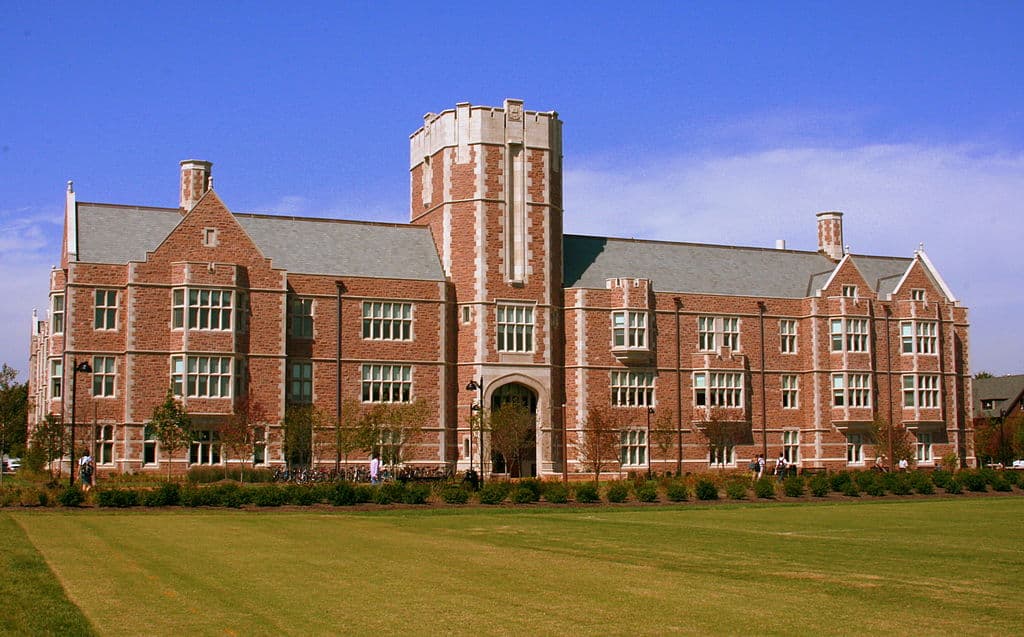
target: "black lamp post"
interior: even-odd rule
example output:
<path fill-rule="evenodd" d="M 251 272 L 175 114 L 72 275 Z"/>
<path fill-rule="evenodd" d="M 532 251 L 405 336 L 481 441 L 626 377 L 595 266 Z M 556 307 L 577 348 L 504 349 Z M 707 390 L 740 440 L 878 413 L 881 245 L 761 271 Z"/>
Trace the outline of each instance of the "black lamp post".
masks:
<path fill-rule="evenodd" d="M 77 391 L 77 375 L 79 372 L 92 373 L 93 370 L 87 361 L 78 362 L 74 359 L 72 373 L 72 393 L 71 416 L 70 453 L 69 480 L 69 486 L 74 486 L 75 446 L 76 411 Z"/>
<path fill-rule="evenodd" d="M 480 462 L 480 485 L 483 486 L 484 482 L 484 443 L 483 438 L 484 400 L 484 388 L 483 377 L 478 381 L 474 379 L 470 381 L 466 386 L 467 391 L 479 391 L 479 401 L 471 407 L 471 411 L 478 412 L 479 418 L 478 426 L 479 432 L 479 446 L 481 459 Z"/>
<path fill-rule="evenodd" d="M 645 440 L 647 449 L 648 479 L 651 479 L 652 471 L 651 444 L 650 440 L 651 428 L 651 415 L 655 413 L 654 407 L 648 407 L 646 411 L 646 428 L 647 428 Z"/>

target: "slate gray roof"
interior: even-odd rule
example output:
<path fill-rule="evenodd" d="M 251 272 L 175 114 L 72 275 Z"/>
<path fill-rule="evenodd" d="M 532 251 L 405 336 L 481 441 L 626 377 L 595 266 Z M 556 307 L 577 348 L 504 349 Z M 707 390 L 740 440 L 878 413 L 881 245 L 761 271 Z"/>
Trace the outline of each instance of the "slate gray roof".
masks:
<path fill-rule="evenodd" d="M 1024 395 L 1024 375 L 1009 375 L 1003 376 L 973 380 L 974 417 L 998 417 L 1001 410 L 1011 411 L 1014 407 L 1018 407 Z M 981 406 L 983 400 L 994 400 L 993 409 L 983 410 Z"/>
<path fill-rule="evenodd" d="M 563 241 L 565 287 L 606 288 L 606 279 L 617 277 L 649 278 L 657 291 L 782 298 L 803 298 L 813 295 L 827 280 L 837 265 L 817 252 L 622 239 L 565 234 Z M 872 285 L 882 285 L 881 294 L 890 293 L 911 263 L 909 258 L 855 256 L 854 262 Z"/>
<path fill-rule="evenodd" d="M 296 273 L 444 281 L 444 275 L 429 229 L 421 226 L 245 214 L 234 214 L 235 218 L 274 266 Z M 78 203 L 79 261 L 94 263 L 123 263 L 146 260 L 146 253 L 155 249 L 183 218 L 178 209 L 136 207 L 86 203 Z"/>

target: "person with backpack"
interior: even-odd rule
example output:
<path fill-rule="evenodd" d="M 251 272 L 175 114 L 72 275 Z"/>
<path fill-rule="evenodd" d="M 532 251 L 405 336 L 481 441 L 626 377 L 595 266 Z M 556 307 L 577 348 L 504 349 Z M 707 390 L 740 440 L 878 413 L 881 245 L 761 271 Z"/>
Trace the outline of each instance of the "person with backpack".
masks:
<path fill-rule="evenodd" d="M 787 462 L 784 454 L 780 452 L 780 454 L 777 460 L 775 469 L 775 473 L 779 481 L 782 481 L 786 476 L 787 466 Z"/>

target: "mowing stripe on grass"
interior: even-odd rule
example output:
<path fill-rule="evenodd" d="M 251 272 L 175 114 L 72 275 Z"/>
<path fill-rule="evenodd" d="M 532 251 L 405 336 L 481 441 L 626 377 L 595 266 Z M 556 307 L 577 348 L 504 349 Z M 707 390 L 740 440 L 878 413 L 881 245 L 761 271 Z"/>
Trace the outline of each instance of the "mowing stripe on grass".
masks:
<path fill-rule="evenodd" d="M 60 584 L 43 558 L 35 548 L 21 527 L 8 514 L 0 513 L 0 634 L 25 635 L 59 635 L 74 636 L 95 634 L 82 612 L 68 600 Z"/>

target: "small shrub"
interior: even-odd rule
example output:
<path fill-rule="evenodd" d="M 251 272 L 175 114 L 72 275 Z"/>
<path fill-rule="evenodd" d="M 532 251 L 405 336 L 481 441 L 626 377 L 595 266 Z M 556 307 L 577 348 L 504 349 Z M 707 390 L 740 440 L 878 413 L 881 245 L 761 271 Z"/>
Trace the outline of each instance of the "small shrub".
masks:
<path fill-rule="evenodd" d="M 407 485 L 405 492 L 402 498 L 402 502 L 406 504 L 417 505 L 422 505 L 427 503 L 431 492 L 429 485 L 418 483 Z"/>
<path fill-rule="evenodd" d="M 198 488 L 198 490 L 206 492 L 204 499 L 207 506 L 219 506 L 233 508 L 237 508 L 248 502 L 250 498 L 247 492 L 244 496 L 238 483 L 228 482 L 211 486 Z"/>
<path fill-rule="evenodd" d="M 843 471 L 831 475 L 829 479 L 830 481 L 831 490 L 836 492 L 845 493 L 847 485 L 853 480 L 848 472 Z"/>
<path fill-rule="evenodd" d="M 947 483 L 944 489 L 947 494 L 961 494 L 963 490 L 962 482 L 954 475 Z"/>
<path fill-rule="evenodd" d="M 866 485 L 864 492 L 871 496 L 880 497 L 885 496 L 887 491 L 884 485 L 883 481 L 877 480 Z"/>
<path fill-rule="evenodd" d="M 575 500 L 580 503 L 589 503 L 598 502 L 600 498 L 596 483 L 586 482 L 576 486 L 575 491 Z"/>
<path fill-rule="evenodd" d="M 860 497 L 860 491 L 855 481 L 851 479 L 843 486 L 842 491 L 843 495 L 850 497 Z"/>
<path fill-rule="evenodd" d="M 628 499 L 629 491 L 628 485 L 625 482 L 617 481 L 609 484 L 606 490 L 606 497 L 609 502 L 614 503 L 620 503 L 624 502 Z"/>
<path fill-rule="evenodd" d="M 657 483 L 652 480 L 646 480 L 640 483 L 637 483 L 634 487 L 635 494 L 638 501 L 650 503 L 658 501 L 658 496 Z"/>
<path fill-rule="evenodd" d="M 946 489 L 953 476 L 951 472 L 944 470 L 937 470 L 931 473 L 931 479 L 935 486 Z"/>
<path fill-rule="evenodd" d="M 259 507 L 274 507 L 281 506 L 287 502 L 287 494 L 282 488 L 274 484 L 254 486 L 251 491 L 252 503 Z"/>
<path fill-rule="evenodd" d="M 727 483 L 725 488 L 727 496 L 731 499 L 738 500 L 746 499 L 747 495 L 747 483 L 736 480 L 734 480 Z"/>
<path fill-rule="evenodd" d="M 98 506 L 103 507 L 113 507 L 122 508 L 138 506 L 139 502 L 139 495 L 137 491 L 129 489 L 106 489 L 97 491 L 96 498 Z"/>
<path fill-rule="evenodd" d="M 917 482 L 914 486 L 914 490 L 919 494 L 925 495 L 929 495 L 934 494 L 935 490 L 933 483 L 930 479 L 927 479 L 922 481 Z"/>
<path fill-rule="evenodd" d="M 1012 487 L 1008 481 L 1001 475 L 999 475 L 993 480 L 992 485 L 993 489 L 998 492 L 1008 492 L 1012 491 Z"/>
<path fill-rule="evenodd" d="M 805 490 L 805 485 L 803 477 L 794 475 L 786 478 L 783 483 L 783 488 L 784 492 L 787 497 L 803 497 Z"/>
<path fill-rule="evenodd" d="M 384 505 L 403 501 L 405 494 L 405 485 L 400 482 L 387 482 L 378 486 L 374 495 L 373 502 L 377 504 Z"/>
<path fill-rule="evenodd" d="M 517 486 L 511 491 L 510 498 L 513 503 L 520 504 L 530 504 L 536 502 L 535 498 L 535 493 L 529 488 L 528 488 L 521 485 Z"/>
<path fill-rule="evenodd" d="M 867 491 L 869 487 L 878 481 L 875 473 L 866 471 L 855 472 L 852 477 L 861 491 Z M 892 476 L 896 474 L 877 474 L 886 477 Z"/>
<path fill-rule="evenodd" d="M 714 482 L 706 478 L 701 478 L 697 483 L 695 489 L 696 497 L 700 500 L 715 500 L 719 499 L 718 489 Z"/>
<path fill-rule="evenodd" d="M 1021 474 L 1024 473 L 1018 470 L 1010 470 L 1004 472 L 1003 476 L 1010 485 L 1015 486 L 1021 486 Z"/>
<path fill-rule="evenodd" d="M 922 485 L 927 483 L 929 486 L 933 486 L 932 481 L 928 473 L 923 471 L 915 471 L 907 474 L 907 479 L 913 490 L 919 492 Z"/>
<path fill-rule="evenodd" d="M 983 492 L 987 491 L 987 483 L 986 476 L 979 472 L 963 472 L 960 476 L 960 480 L 967 489 L 974 492 Z"/>
<path fill-rule="evenodd" d="M 995 469 L 984 467 L 976 470 L 976 474 L 985 480 L 986 485 L 994 485 L 994 484 L 999 474 Z"/>
<path fill-rule="evenodd" d="M 893 494 L 898 495 L 908 495 L 912 493 L 913 489 L 909 475 L 906 473 L 900 473 L 898 474 L 892 474 L 895 476 L 890 489 Z"/>
<path fill-rule="evenodd" d="M 827 476 L 819 474 L 811 477 L 808 484 L 811 494 L 815 497 L 823 497 L 827 496 L 830 490 L 830 482 Z"/>
<path fill-rule="evenodd" d="M 479 493 L 480 504 L 495 505 L 502 504 L 508 495 L 510 490 L 509 483 L 505 482 L 492 481 L 485 484 Z"/>
<path fill-rule="evenodd" d="M 85 501 L 85 495 L 77 486 L 68 486 L 61 491 L 58 497 L 58 502 L 65 507 L 78 507 Z M 42 501 L 39 502 L 42 506 Z"/>
<path fill-rule="evenodd" d="M 0 507 L 9 507 L 20 503 L 21 494 L 19 488 L 6 488 L 1 490 L 0 491 Z"/>
<path fill-rule="evenodd" d="M 289 484 L 285 486 L 286 500 L 289 504 L 300 506 L 309 506 L 317 503 L 317 495 L 311 486 L 299 484 Z"/>
<path fill-rule="evenodd" d="M 669 500 L 673 502 L 677 502 L 688 501 L 690 494 L 686 483 L 678 479 L 676 479 L 669 482 L 666 487 L 666 494 Z"/>
<path fill-rule="evenodd" d="M 766 476 L 755 482 L 754 487 L 754 491 L 757 498 L 764 499 L 770 499 L 776 496 L 775 485 L 772 478 Z"/>
<path fill-rule="evenodd" d="M 181 499 L 181 492 L 180 487 L 177 483 L 165 482 L 153 490 L 148 491 L 142 496 L 142 505 L 150 507 L 175 506 L 179 504 Z"/>
<path fill-rule="evenodd" d="M 544 499 L 549 502 L 559 504 L 563 504 L 568 502 L 569 490 L 563 483 L 549 483 L 545 485 L 544 492 Z"/>
<path fill-rule="evenodd" d="M 542 482 L 536 478 L 527 478 L 519 481 L 518 488 L 522 489 L 526 489 L 532 494 L 530 502 L 538 502 L 541 498 L 543 490 Z"/>
<path fill-rule="evenodd" d="M 356 492 L 351 482 L 345 481 L 341 481 L 332 485 L 327 497 L 327 501 L 334 506 L 350 506 L 356 504 Z"/>
<path fill-rule="evenodd" d="M 375 488 L 373 485 L 365 484 L 357 484 L 354 488 L 355 492 L 356 502 L 360 504 L 372 502 L 375 495 Z"/>
<path fill-rule="evenodd" d="M 468 502 L 469 498 L 469 492 L 466 487 L 460 484 L 446 484 L 440 491 L 440 497 L 442 501 L 448 504 L 464 504 Z"/>

